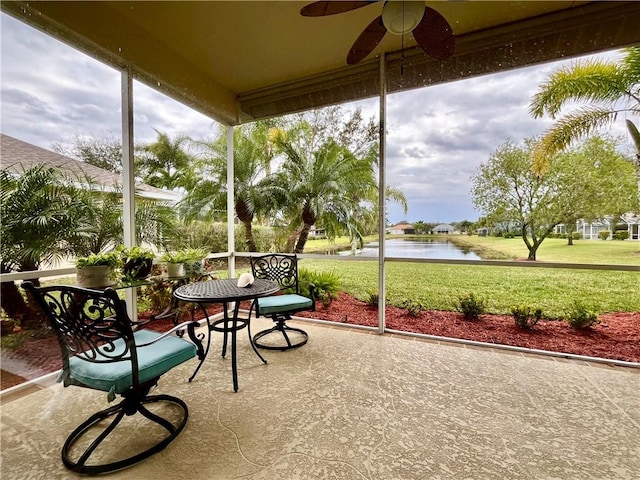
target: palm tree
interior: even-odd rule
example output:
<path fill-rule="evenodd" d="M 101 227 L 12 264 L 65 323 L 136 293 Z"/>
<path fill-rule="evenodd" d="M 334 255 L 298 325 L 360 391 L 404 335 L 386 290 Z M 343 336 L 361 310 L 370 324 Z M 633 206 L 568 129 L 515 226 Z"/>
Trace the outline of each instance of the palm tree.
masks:
<path fill-rule="evenodd" d="M 540 171 L 544 170 L 554 154 L 562 150 L 575 140 L 586 136 L 603 126 L 612 124 L 620 114 L 635 116 L 640 114 L 640 46 L 624 49 L 625 55 L 619 62 L 599 60 L 588 60 L 576 63 L 551 74 L 533 98 L 530 107 L 530 113 L 537 118 L 541 117 L 546 113 L 555 119 L 563 107 L 570 101 L 587 101 L 587 105 L 562 117 L 544 133 L 543 137 L 534 150 L 534 165 Z M 626 119 L 626 124 L 636 148 L 636 162 L 638 185 L 638 197 L 640 203 L 640 135 L 637 127 L 630 119 Z"/>
<path fill-rule="evenodd" d="M 39 166 L 25 171 L 22 175 L 15 177 L 5 170 L 0 170 L 0 216 L 2 220 L 2 235 L 0 239 L 0 269 L 2 273 L 37 270 L 42 263 L 54 263 L 65 257 L 70 251 L 69 236 L 78 227 L 77 214 L 81 206 L 73 183 L 64 177 L 56 169 Z M 35 312 L 24 299 L 15 283 L 11 281 L 1 283 L 2 307 L 7 315 L 14 319 L 37 319 Z"/>
<path fill-rule="evenodd" d="M 263 180 L 269 170 L 273 152 L 268 139 L 273 122 L 261 121 L 234 128 L 234 211 L 244 228 L 248 251 L 253 252 L 257 251 L 252 228 L 255 216 L 266 211 L 272 202 Z M 227 167 L 225 135 L 220 135 L 213 143 L 204 143 L 206 151 L 203 166 L 202 178 L 186 196 L 180 204 L 187 219 L 221 219 L 226 210 L 227 184 L 226 177 Z"/>
<path fill-rule="evenodd" d="M 296 237 L 294 252 L 302 253 L 312 226 L 320 222 L 330 236 L 339 226 L 346 228 L 351 238 L 362 238 L 362 228 L 358 221 L 358 213 L 361 208 L 360 200 L 376 189 L 371 158 L 356 158 L 347 148 L 330 139 L 316 151 L 305 150 L 294 138 L 290 139 L 287 135 L 280 135 L 277 140 L 278 149 L 287 157 L 280 170 L 270 179 L 274 188 L 279 190 L 283 205 L 283 213 L 290 226 L 292 240 Z"/>
<path fill-rule="evenodd" d="M 158 137 L 154 143 L 138 148 L 138 154 L 136 158 L 136 167 L 143 182 L 158 188 L 165 188 L 171 190 L 181 188 L 189 192 L 197 184 L 198 179 L 195 173 L 197 163 L 195 157 L 186 151 L 186 147 L 193 141 L 187 136 L 178 136 L 173 140 L 167 135 L 156 130 Z"/>
<path fill-rule="evenodd" d="M 84 188 L 78 190 L 76 194 L 80 204 L 77 213 L 78 226 L 68 237 L 71 253 L 75 256 L 86 256 L 90 254 L 112 249 L 123 241 L 123 222 L 122 189 L 118 187 L 111 191 L 107 191 L 90 178 L 86 177 L 82 181 Z M 158 247 L 165 247 L 167 243 L 175 234 L 176 213 L 175 208 L 168 204 L 149 199 L 135 198 L 136 243 L 140 244 L 145 243 Z"/>

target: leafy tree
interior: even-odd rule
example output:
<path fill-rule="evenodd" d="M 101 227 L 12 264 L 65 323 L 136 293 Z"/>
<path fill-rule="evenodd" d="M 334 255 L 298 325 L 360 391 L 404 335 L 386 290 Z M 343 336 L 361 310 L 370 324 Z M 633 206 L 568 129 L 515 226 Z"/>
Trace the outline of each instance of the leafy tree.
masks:
<path fill-rule="evenodd" d="M 538 171 L 543 171 L 550 162 L 554 154 L 564 149 L 574 141 L 587 136 L 602 127 L 613 123 L 620 114 L 635 116 L 640 115 L 640 47 L 636 46 L 624 49 L 625 57 L 619 62 L 592 59 L 576 63 L 551 74 L 533 98 L 530 105 L 530 112 L 536 119 L 548 113 L 554 120 L 569 102 L 588 102 L 586 106 L 566 114 L 544 133 L 541 141 L 534 151 L 535 165 Z M 640 134 L 636 125 L 631 119 L 627 119 L 626 124 L 636 149 L 637 195 L 640 204 Z"/>
<path fill-rule="evenodd" d="M 122 141 L 112 135 L 106 134 L 102 138 L 88 137 L 82 137 L 76 134 L 73 138 L 73 143 L 71 147 L 66 147 L 59 143 L 53 144 L 53 150 L 60 154 L 83 161 L 91 165 L 119 174 L 122 172 Z"/>
<path fill-rule="evenodd" d="M 573 245 L 573 234 L 577 220 L 594 221 L 608 215 L 615 217 L 633 209 L 635 186 L 633 165 L 617 151 L 617 143 L 614 139 L 607 137 L 593 136 L 585 142 L 558 155 L 554 161 L 560 171 L 559 178 L 560 185 L 557 198 L 561 221 L 566 227 L 568 245 Z"/>
<path fill-rule="evenodd" d="M 472 231 L 473 228 L 475 224 L 472 222 L 465 219 L 465 220 L 462 221 L 457 223 L 457 227 L 458 227 L 460 231 L 464 233 Z"/>
<path fill-rule="evenodd" d="M 583 146 L 553 160 L 543 175 L 535 173 L 532 167 L 532 150 L 534 142 L 528 139 L 523 146 L 518 146 L 509 141 L 500 146 L 490 157 L 487 163 L 482 164 L 477 175 L 473 177 L 472 197 L 475 206 L 495 222 L 515 223 L 529 251 L 528 259 L 535 260 L 537 249 L 557 224 L 583 218 L 597 218 L 612 213 L 612 209 L 621 208 L 628 196 L 624 197 L 624 187 L 617 188 L 613 171 L 617 171 L 617 183 L 625 185 L 621 179 L 624 174 L 624 166 L 630 166 L 615 152 L 614 145 L 600 139 L 594 140 Z"/>

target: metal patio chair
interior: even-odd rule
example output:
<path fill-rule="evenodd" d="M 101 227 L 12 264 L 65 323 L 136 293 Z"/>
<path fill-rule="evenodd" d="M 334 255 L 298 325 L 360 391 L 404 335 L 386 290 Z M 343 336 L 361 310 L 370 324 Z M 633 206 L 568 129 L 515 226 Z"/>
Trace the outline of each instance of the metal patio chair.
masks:
<path fill-rule="evenodd" d="M 191 343 L 172 334 L 179 329 L 194 329 L 198 322 L 187 322 L 162 334 L 147 329 L 136 330 L 126 311 L 125 302 L 119 298 L 115 290 L 108 288 L 103 291 L 71 286 L 36 287 L 29 281 L 22 285 L 36 300 L 47 316 L 60 344 L 62 356 L 62 373 L 59 379 L 66 387 L 71 385 L 108 392 L 108 400 L 113 401 L 118 394 L 123 398 L 119 403 L 92 415 L 75 429 L 66 439 L 61 454 L 64 465 L 74 472 L 92 475 L 115 471 L 132 465 L 162 450 L 179 435 L 187 422 L 188 408 L 181 399 L 167 395 L 149 395 L 150 390 L 157 385 L 160 376 L 196 355 L 196 347 Z M 165 436 L 150 446 L 146 443 L 143 451 L 136 451 L 135 445 L 117 444 L 113 450 L 126 451 L 126 458 L 111 458 L 109 448 L 102 444 L 116 428 L 123 418 L 139 413 L 166 431 Z M 171 421 L 148 409 L 148 404 L 157 404 L 156 410 L 170 405 Z M 148 442 L 146 429 L 140 429 L 137 437 Z M 135 432 L 123 438 L 136 440 Z M 113 417 L 109 423 L 102 422 Z"/>
<path fill-rule="evenodd" d="M 271 280 L 279 284 L 282 294 L 273 296 L 257 298 L 253 301 L 251 309 L 255 309 L 256 317 L 265 316 L 271 318 L 275 324 L 272 328 L 261 331 L 254 335 L 253 342 L 259 348 L 282 351 L 299 347 L 307 343 L 308 335 L 304 330 L 287 326 L 286 321 L 291 319 L 291 314 L 302 311 L 315 311 L 314 297 L 315 285 L 310 284 L 309 289 L 310 298 L 300 295 L 298 272 L 298 263 L 296 254 L 268 254 L 250 257 L 252 273 L 255 278 Z"/>

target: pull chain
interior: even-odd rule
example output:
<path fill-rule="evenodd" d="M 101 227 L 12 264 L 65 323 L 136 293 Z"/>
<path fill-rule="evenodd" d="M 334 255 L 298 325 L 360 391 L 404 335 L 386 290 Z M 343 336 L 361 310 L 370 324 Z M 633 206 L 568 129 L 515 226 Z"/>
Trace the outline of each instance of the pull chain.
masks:
<path fill-rule="evenodd" d="M 401 46 L 401 66 L 400 71 L 402 77 L 404 73 L 404 64 L 405 60 L 404 49 L 405 27 L 405 5 L 403 0 L 402 5 L 402 19 L 403 27 L 402 25 Z"/>

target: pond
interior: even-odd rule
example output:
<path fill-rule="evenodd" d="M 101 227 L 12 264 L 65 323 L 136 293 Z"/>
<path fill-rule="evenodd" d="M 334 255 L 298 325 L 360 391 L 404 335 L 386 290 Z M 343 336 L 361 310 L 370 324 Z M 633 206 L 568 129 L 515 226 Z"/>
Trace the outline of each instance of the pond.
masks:
<path fill-rule="evenodd" d="M 447 259 L 481 260 L 479 256 L 470 250 L 460 248 L 449 241 L 445 239 L 426 239 L 422 240 L 410 239 L 395 238 L 386 240 L 385 247 L 387 257 L 416 258 Z M 378 242 L 365 243 L 364 249 L 356 249 L 356 255 L 369 257 L 378 255 Z M 351 255 L 351 249 L 338 252 L 341 255 Z"/>

